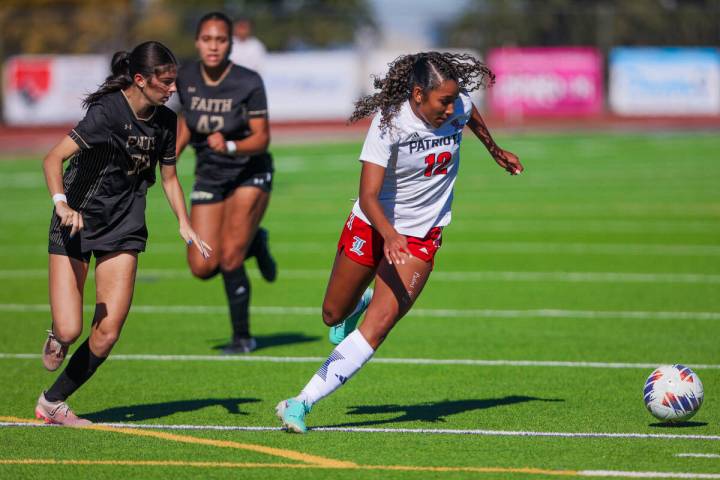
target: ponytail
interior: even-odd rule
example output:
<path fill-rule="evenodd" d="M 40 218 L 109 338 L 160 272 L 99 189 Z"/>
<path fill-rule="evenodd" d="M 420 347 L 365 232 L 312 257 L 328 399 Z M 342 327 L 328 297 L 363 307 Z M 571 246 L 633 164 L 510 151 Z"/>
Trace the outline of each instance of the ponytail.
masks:
<path fill-rule="evenodd" d="M 115 52 L 112 58 L 111 65 L 111 75 L 106 78 L 104 82 L 97 91 L 89 94 L 83 101 L 83 107 L 87 108 L 93 103 L 99 100 L 102 96 L 119 90 L 123 90 L 133 84 L 133 81 L 130 72 L 130 53 L 126 51 Z"/>
<path fill-rule="evenodd" d="M 177 60 L 169 49 L 157 41 L 148 41 L 137 46 L 131 52 L 121 51 L 114 54 L 111 61 L 111 75 L 107 77 L 98 90 L 87 95 L 83 102 L 83 107 L 88 108 L 92 103 L 96 102 L 105 95 L 130 87 L 133 83 L 134 75 L 139 73 L 146 78 L 171 68 L 176 68 Z"/>

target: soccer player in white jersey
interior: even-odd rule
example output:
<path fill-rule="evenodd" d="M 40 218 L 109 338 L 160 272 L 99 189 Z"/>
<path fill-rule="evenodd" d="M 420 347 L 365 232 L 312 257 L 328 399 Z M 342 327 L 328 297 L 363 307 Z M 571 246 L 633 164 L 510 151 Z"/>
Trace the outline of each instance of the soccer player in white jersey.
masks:
<path fill-rule="evenodd" d="M 459 150 L 464 127 L 468 127 L 486 147 L 497 164 L 513 176 L 524 170 L 516 155 L 501 148 L 494 142 L 481 116 L 470 100 L 468 92 L 492 84 L 495 75 L 473 56 L 435 52 L 400 56 L 392 63 L 385 78 L 375 80 L 376 93 L 359 99 L 350 120 L 354 121 L 375 114 L 360 155 L 362 166 L 359 196 L 342 232 L 322 309 L 323 322 L 331 327 L 330 338 L 337 346 L 326 361 L 297 396 L 280 402 L 275 411 L 289 432 L 306 433 L 305 417 L 315 403 L 340 387 L 370 359 L 393 327 L 410 310 L 432 272 L 434 256 L 441 244 L 442 228 L 450 223 L 453 188 L 459 165 Z M 360 328 L 354 329 L 365 308 L 367 312 Z M 368 287 L 375 280 L 374 294 Z"/>

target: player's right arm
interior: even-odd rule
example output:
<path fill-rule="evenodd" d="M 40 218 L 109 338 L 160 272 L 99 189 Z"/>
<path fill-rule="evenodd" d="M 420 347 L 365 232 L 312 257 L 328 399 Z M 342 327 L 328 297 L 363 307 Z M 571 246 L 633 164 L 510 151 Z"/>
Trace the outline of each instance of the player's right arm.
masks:
<path fill-rule="evenodd" d="M 393 140 L 389 134 L 384 134 L 380 128 L 380 115 L 376 114 L 372 121 L 360 155 L 362 170 L 360 183 L 359 202 L 360 209 L 367 217 L 371 224 L 382 236 L 384 240 L 384 256 L 390 264 L 399 264 L 404 263 L 404 259 L 408 256 L 407 238 L 397 232 L 386 216 L 378 198 L 382 188 L 388 162 L 392 155 Z"/>
<path fill-rule="evenodd" d="M 175 150 L 176 158 L 179 159 L 181 154 L 186 147 L 189 143 L 191 138 L 191 133 L 184 118 L 183 114 L 178 114 L 177 119 L 176 147 Z"/>
<path fill-rule="evenodd" d="M 390 264 L 403 264 L 408 254 L 407 238 L 396 231 L 385 215 L 384 211 L 378 199 L 383 183 L 386 168 L 371 162 L 363 161 L 360 184 L 359 204 L 362 211 L 368 218 L 371 224 L 382 236 L 384 240 L 384 256 Z"/>
<path fill-rule="evenodd" d="M 49 192 L 52 198 L 56 195 L 64 195 L 64 190 L 62 174 L 62 170 L 63 162 L 74 155 L 79 152 L 80 148 L 76 142 L 69 136 L 65 136 L 58 144 L 53 147 L 43 160 L 43 168 L 45 177 Z M 55 210 L 56 214 L 61 220 L 61 225 L 71 227 L 70 235 L 74 236 L 77 232 L 83 228 L 83 222 L 81 214 L 69 207 L 66 200 L 60 200 L 55 203 Z"/>

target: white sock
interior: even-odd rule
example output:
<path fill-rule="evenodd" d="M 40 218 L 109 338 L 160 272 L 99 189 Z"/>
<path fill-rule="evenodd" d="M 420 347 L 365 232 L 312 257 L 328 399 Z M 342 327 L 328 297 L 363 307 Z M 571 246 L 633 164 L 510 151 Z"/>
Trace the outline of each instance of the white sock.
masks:
<path fill-rule="evenodd" d="M 341 342 L 333 351 L 329 357 L 296 398 L 310 406 L 331 393 L 341 386 L 357 372 L 374 354 L 374 350 L 358 330 L 356 329 Z"/>

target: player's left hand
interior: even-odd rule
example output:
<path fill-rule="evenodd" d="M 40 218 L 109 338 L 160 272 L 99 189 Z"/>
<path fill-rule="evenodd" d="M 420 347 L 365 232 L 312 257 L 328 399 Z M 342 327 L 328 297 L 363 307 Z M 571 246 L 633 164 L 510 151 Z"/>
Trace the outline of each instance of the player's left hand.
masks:
<path fill-rule="evenodd" d="M 517 156 L 511 152 L 502 149 L 498 149 L 494 154 L 493 157 L 497 164 L 507 171 L 512 175 L 519 175 L 524 169 Z"/>
<path fill-rule="evenodd" d="M 201 254 L 205 259 L 209 258 L 212 252 L 212 248 L 208 244 L 202 240 L 194 230 L 188 226 L 180 226 L 180 235 L 185 241 L 188 246 L 193 245 L 199 250 Z"/>
<path fill-rule="evenodd" d="M 207 142 L 209 147 L 215 152 L 224 154 L 228 152 L 227 151 L 226 140 L 221 132 L 215 132 L 207 136 Z"/>

